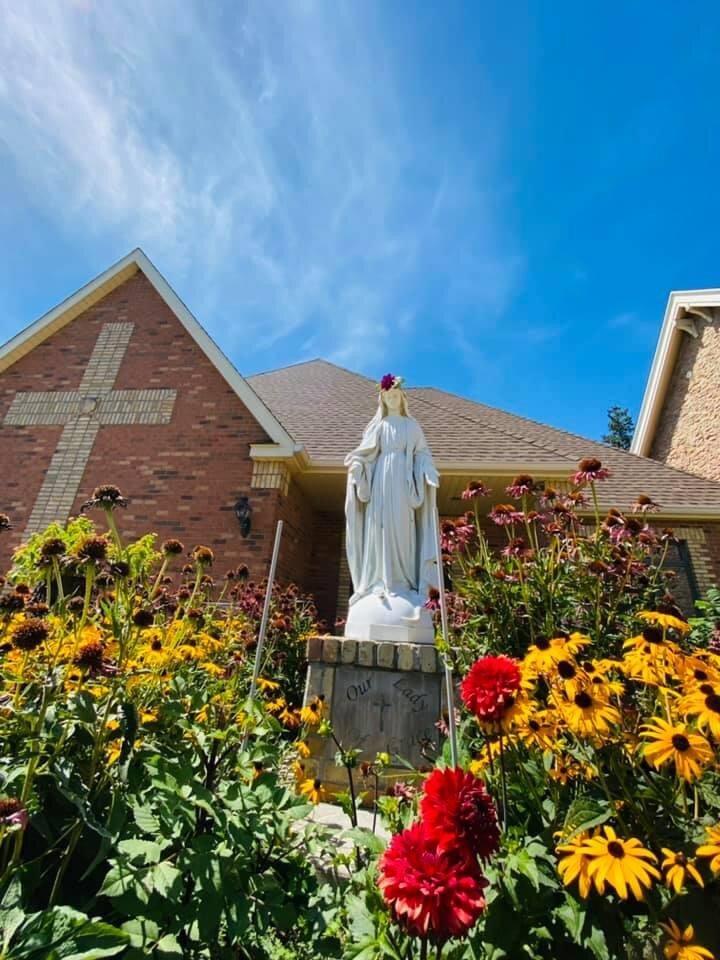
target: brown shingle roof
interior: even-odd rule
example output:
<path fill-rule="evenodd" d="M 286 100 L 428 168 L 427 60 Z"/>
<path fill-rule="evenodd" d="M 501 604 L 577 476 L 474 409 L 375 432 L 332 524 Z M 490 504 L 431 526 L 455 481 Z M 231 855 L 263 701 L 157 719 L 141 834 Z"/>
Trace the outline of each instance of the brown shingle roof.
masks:
<path fill-rule="evenodd" d="M 434 388 L 421 387 L 408 389 L 412 415 L 421 423 L 436 460 L 459 466 L 467 462 L 469 473 L 485 464 L 501 462 L 518 471 L 530 463 L 552 464 L 571 473 L 581 458 L 596 455 L 613 473 L 609 480 L 597 486 L 603 506 L 629 507 L 639 493 L 646 493 L 666 508 L 689 508 L 688 514 L 707 508 L 712 512 L 720 511 L 720 485 L 651 460 Z M 294 439 L 304 446 L 311 460 L 339 464 L 358 441 L 377 404 L 373 381 L 323 360 L 316 360 L 249 377 L 248 381 Z"/>

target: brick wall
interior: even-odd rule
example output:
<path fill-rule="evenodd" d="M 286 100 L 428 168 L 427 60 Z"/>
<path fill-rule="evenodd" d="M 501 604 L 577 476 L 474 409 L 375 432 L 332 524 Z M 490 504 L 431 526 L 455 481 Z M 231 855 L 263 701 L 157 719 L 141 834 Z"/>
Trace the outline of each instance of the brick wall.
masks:
<path fill-rule="evenodd" d="M 114 390 L 176 390 L 170 423 L 99 425 L 71 510 L 74 514 L 98 483 L 115 482 L 132 501 L 128 509 L 118 514 L 120 529 L 130 539 L 153 529 L 162 539 L 177 535 L 188 548 L 203 542 L 215 549 L 217 574 L 243 561 L 249 564 L 252 576 L 261 577 L 267 568 L 280 497 L 278 490 L 251 489 L 252 462 L 249 457 L 249 444 L 269 442 L 266 434 L 142 274 L 138 273 L 0 375 L 0 442 L 3 453 L 0 480 L 0 511 L 10 514 L 14 530 L 0 538 L 0 567 L 7 567 L 12 548 L 19 543 L 63 430 L 63 426 L 7 425 L 3 421 L 17 391 L 78 391 L 104 323 L 133 324 L 126 352 L 114 377 Z M 251 536 L 243 541 L 232 507 L 240 494 L 248 495 L 253 508 Z"/>
<path fill-rule="evenodd" d="M 720 322 L 709 323 L 697 320 L 699 336 L 695 338 L 688 334 L 683 334 L 674 370 L 661 413 L 650 453 L 650 457 L 713 480 L 720 480 L 720 336 Z"/>

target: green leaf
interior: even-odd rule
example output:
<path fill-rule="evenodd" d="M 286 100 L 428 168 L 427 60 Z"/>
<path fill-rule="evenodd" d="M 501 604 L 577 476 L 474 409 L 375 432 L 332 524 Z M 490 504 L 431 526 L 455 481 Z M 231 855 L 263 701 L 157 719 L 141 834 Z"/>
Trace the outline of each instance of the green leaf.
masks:
<path fill-rule="evenodd" d="M 368 829 L 358 827 L 349 829 L 343 832 L 343 836 L 352 840 L 357 846 L 374 854 L 381 854 L 385 849 L 386 845 L 383 839 Z"/>
<path fill-rule="evenodd" d="M 574 943 L 579 944 L 583 943 L 582 936 L 582 932 L 585 924 L 586 916 L 586 910 L 584 906 L 574 898 L 567 896 L 565 902 L 554 911 L 555 915 L 563 924 L 572 938 Z"/>
<path fill-rule="evenodd" d="M 132 838 L 118 842 L 118 849 L 127 856 L 130 860 L 143 865 L 150 864 L 154 864 L 160 861 L 162 853 L 162 846 L 154 841 L 137 838 Z"/>
<path fill-rule="evenodd" d="M 609 820 L 613 814 L 608 804 L 586 797 L 578 797 L 570 805 L 563 825 L 562 838 L 564 842 L 584 831 L 589 830 Z"/>
<path fill-rule="evenodd" d="M 181 946 L 174 935 L 170 934 L 165 934 L 158 942 L 155 949 L 157 953 L 160 957 L 183 957 L 183 951 Z"/>
<path fill-rule="evenodd" d="M 136 806 L 133 810 L 133 817 L 138 827 L 145 833 L 155 835 L 162 832 L 162 823 L 150 807 L 144 806 Z"/>
<path fill-rule="evenodd" d="M 30 915 L 14 935 L 8 960 L 96 960 L 117 955 L 127 946 L 130 937 L 124 931 L 103 922 L 90 920 L 87 916 L 66 906 L 50 908 L 42 912 Z"/>
<path fill-rule="evenodd" d="M 182 872 L 168 861 L 162 861 L 153 866 L 147 875 L 147 879 L 152 889 L 162 896 L 169 897 L 174 893 L 179 892 L 182 876 Z"/>

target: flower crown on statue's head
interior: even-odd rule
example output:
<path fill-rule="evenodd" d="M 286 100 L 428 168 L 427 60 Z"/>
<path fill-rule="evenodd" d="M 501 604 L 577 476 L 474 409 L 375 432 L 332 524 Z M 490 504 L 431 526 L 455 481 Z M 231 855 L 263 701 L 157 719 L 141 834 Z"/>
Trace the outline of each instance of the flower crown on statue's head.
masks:
<path fill-rule="evenodd" d="M 393 374 L 388 373 L 382 377 L 378 387 L 382 391 L 387 391 L 396 388 L 401 388 L 404 383 L 404 378 Z"/>

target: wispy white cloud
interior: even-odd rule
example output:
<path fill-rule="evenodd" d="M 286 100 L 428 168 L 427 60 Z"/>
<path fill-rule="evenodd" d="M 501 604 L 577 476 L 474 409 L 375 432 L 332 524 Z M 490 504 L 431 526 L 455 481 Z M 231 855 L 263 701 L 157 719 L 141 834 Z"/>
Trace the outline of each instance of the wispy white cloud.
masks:
<path fill-rule="evenodd" d="M 408 111 L 402 80 L 402 50 L 392 48 L 364 4 L 293 2 L 206 5 L 192 0 L 115 0 L 111 2 L 39 0 L 29 4 L 0 0 L 0 126 L 6 178 L 15 178 L 67 231 L 116 236 L 122 246 L 143 245 L 243 369 L 320 354 L 364 368 L 393 354 L 397 335 L 448 338 L 471 353 L 466 327 L 468 313 L 478 325 L 502 312 L 517 288 L 524 260 L 503 229 L 497 177 L 489 159 L 456 157 L 418 110 Z M 447 306 L 442 317 L 429 317 L 422 307 L 430 289 Z"/>

